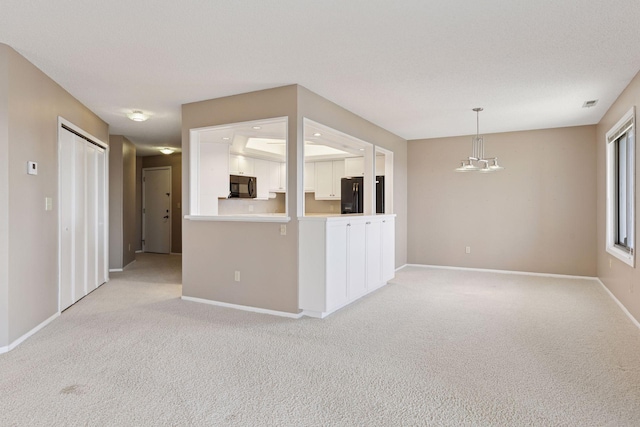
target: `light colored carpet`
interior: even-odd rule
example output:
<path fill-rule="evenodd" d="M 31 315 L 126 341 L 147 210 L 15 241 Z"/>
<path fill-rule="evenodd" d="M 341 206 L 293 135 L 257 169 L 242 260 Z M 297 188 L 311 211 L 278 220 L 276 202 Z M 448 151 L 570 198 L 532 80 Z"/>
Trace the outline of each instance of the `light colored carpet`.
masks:
<path fill-rule="evenodd" d="M 640 426 L 640 332 L 595 281 L 414 268 L 400 270 L 393 283 L 323 320 L 306 318 L 295 320 L 239 311 L 180 300 L 179 256 L 141 255 L 133 266 L 66 311 L 62 316 L 11 352 L 0 356 L 0 426 L 128 426 L 423 426 L 493 425 L 500 426 Z"/>

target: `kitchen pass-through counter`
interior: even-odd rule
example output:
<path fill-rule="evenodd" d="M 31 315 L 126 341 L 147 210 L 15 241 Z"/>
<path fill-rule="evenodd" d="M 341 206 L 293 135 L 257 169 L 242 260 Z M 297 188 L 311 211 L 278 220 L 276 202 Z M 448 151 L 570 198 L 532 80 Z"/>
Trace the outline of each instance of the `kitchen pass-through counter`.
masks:
<path fill-rule="evenodd" d="M 308 316 L 322 318 L 386 284 L 395 274 L 395 214 L 385 214 L 369 215 L 355 214 L 353 215 L 309 215 L 299 218 L 299 308 Z"/>

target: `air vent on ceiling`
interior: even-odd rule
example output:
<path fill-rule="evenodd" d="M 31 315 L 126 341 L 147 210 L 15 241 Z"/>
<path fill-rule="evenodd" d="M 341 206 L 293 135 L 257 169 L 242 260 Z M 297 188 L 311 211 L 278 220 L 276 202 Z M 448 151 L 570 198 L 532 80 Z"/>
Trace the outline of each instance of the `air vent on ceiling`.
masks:
<path fill-rule="evenodd" d="M 597 104 L 598 100 L 588 100 L 590 101 L 585 101 L 582 107 L 583 108 L 588 108 L 593 107 Z"/>

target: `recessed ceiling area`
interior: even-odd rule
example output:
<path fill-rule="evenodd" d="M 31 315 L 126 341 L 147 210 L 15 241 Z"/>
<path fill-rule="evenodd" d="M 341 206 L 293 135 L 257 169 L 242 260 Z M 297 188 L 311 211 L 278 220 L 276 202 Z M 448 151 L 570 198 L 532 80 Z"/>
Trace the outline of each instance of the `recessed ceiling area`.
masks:
<path fill-rule="evenodd" d="M 0 20 L 0 41 L 14 48 L 109 124 L 111 134 L 124 135 L 138 146 L 138 152 L 157 154 L 157 147 L 181 147 L 181 104 L 297 83 L 403 138 L 413 139 L 473 134 L 476 127 L 472 107 L 483 105 L 483 133 L 596 124 L 640 68 L 640 3 L 636 0 L 605 1 L 557 0 L 521 1 L 491 0 L 485 2 L 418 0 L 398 2 L 367 2 L 345 1 L 301 2 L 297 0 L 266 2 L 256 0 L 183 3 L 166 0 L 151 2 L 102 2 L 89 4 L 78 0 L 59 2 L 4 0 Z M 132 122 L 126 115 L 136 109 L 150 116 L 145 122 Z M 581 108 L 586 100 L 599 100 L 593 107 Z"/>

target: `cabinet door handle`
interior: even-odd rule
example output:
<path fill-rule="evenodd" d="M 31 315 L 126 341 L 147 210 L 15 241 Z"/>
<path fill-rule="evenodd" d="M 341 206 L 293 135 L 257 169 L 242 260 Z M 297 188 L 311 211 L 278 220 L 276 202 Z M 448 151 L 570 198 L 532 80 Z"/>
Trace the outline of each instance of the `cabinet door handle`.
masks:
<path fill-rule="evenodd" d="M 371 222 L 366 222 L 367 225 L 371 224 Z"/>
<path fill-rule="evenodd" d="M 350 227 L 351 225 L 352 224 L 348 223 L 347 226 Z"/>

